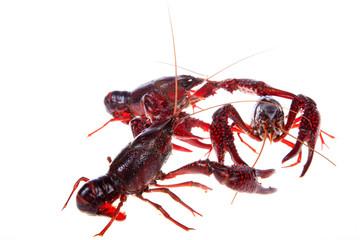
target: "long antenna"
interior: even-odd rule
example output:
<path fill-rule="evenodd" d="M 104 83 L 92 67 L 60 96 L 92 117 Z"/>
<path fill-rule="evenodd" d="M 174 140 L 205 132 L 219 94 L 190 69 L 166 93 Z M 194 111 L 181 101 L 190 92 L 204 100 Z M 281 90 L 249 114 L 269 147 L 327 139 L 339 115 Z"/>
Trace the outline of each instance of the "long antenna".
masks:
<path fill-rule="evenodd" d="M 259 154 L 256 160 L 252 166 L 252 168 L 254 168 L 260 157 L 263 151 L 267 137 L 268 133 L 268 131 L 269 130 L 265 129 L 265 133 L 264 136 L 266 137 L 264 137 L 262 146 Z"/>
<path fill-rule="evenodd" d="M 253 54 L 240 59 L 234 62 L 229 65 L 228 65 L 215 73 L 206 78 L 208 80 L 222 72 L 227 69 L 233 66 L 242 61 L 255 56 L 258 55 L 263 54 L 263 53 L 271 51 L 280 47 L 275 47 L 273 48 L 267 49 Z"/>
<path fill-rule="evenodd" d="M 178 89 L 177 82 L 178 84 L 177 77 L 177 60 L 176 56 L 175 41 L 173 28 L 172 23 L 170 11 L 169 5 L 167 5 L 168 9 L 168 13 L 170 24 L 172 37 L 173 45 L 174 60 L 175 68 L 175 98 L 174 109 L 174 113 L 173 113 L 175 116 L 177 109 L 177 103 L 178 93 Z"/>
<path fill-rule="evenodd" d="M 206 75 L 205 74 L 194 71 L 188 68 L 187 68 L 177 65 L 176 68 L 178 69 L 182 69 L 186 71 L 190 72 L 203 77 L 204 77 L 208 76 Z M 173 64 L 161 61 L 154 61 L 154 62 L 162 64 L 167 65 L 174 67 L 175 65 Z"/>

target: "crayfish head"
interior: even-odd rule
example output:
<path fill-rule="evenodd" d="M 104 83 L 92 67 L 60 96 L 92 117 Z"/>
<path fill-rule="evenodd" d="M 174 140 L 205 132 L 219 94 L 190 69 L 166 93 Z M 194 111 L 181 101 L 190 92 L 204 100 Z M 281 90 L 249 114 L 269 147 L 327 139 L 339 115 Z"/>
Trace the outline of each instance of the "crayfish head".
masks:
<path fill-rule="evenodd" d="M 131 119 L 130 107 L 130 92 L 126 91 L 115 91 L 108 93 L 104 99 L 104 103 L 107 111 L 110 114 L 115 118 L 123 122 L 124 123 L 128 124 Z"/>
<path fill-rule="evenodd" d="M 174 133 L 175 123 L 176 117 L 172 117 L 165 120 L 159 121 L 155 121 L 150 127 L 146 129 L 137 136 L 132 143 L 132 148 L 138 148 L 149 149 L 149 151 L 167 152 L 171 151 L 172 145 L 171 141 Z"/>
<path fill-rule="evenodd" d="M 282 134 L 282 130 L 284 126 L 284 114 L 281 105 L 274 99 L 270 97 L 260 97 L 259 102 L 255 105 L 254 114 L 251 122 L 251 126 L 254 134 L 258 136 L 262 139 L 269 138 L 270 142 L 277 137 Z"/>
<path fill-rule="evenodd" d="M 188 95 L 192 89 L 205 81 L 206 80 L 202 78 L 198 78 L 190 75 L 179 75 L 176 77 L 173 76 L 165 77 L 152 81 L 157 90 L 161 93 L 166 96 L 169 101 L 175 100 L 175 93 L 177 93 L 177 108 L 181 108 L 186 101 Z M 169 102 L 169 104 L 173 104 L 175 102 Z M 176 81 L 177 83 L 177 89 L 176 86 Z"/>

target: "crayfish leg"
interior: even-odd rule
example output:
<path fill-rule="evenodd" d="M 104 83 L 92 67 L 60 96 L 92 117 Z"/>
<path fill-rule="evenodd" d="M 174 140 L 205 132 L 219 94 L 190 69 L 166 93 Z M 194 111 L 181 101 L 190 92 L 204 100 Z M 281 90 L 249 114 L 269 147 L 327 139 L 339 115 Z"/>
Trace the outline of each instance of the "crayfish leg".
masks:
<path fill-rule="evenodd" d="M 212 190 L 212 189 L 200 183 L 191 181 L 187 181 L 189 182 L 186 182 L 175 184 L 166 185 L 162 184 L 154 184 L 154 186 L 159 187 L 173 188 L 182 187 L 196 187 L 201 189 L 205 191 L 206 193 L 208 190 Z M 160 180 L 166 180 L 161 178 Z"/>
<path fill-rule="evenodd" d="M 172 144 L 173 150 L 185 152 L 192 152 L 192 151 L 186 148 L 173 143 Z"/>
<path fill-rule="evenodd" d="M 115 215 L 115 220 L 121 221 L 126 219 L 126 217 L 125 213 L 119 212 L 116 216 L 116 209 L 112 204 L 106 203 L 103 206 L 99 207 L 98 212 L 99 210 L 99 215 L 107 216 L 110 217 L 114 217 Z"/>
<path fill-rule="evenodd" d="M 191 230 L 195 230 L 196 229 L 186 227 L 186 226 L 180 223 L 174 219 L 164 210 L 162 206 L 149 200 L 149 199 L 144 198 L 142 195 L 137 195 L 138 198 L 144 201 L 149 203 L 150 204 L 162 213 L 165 218 L 166 218 L 181 228 L 187 231 Z"/>
<path fill-rule="evenodd" d="M 63 207 L 62 210 L 65 208 L 66 208 L 67 205 L 73 194 L 79 185 L 81 181 L 87 182 L 88 180 L 89 182 L 89 179 L 85 177 L 82 177 L 78 179 L 74 185 L 73 189 L 71 193 Z"/>
<path fill-rule="evenodd" d="M 198 214 L 199 216 L 203 216 L 202 215 L 193 209 L 185 203 L 175 194 L 167 188 L 157 188 L 153 189 L 149 189 L 144 192 L 150 193 L 155 192 L 159 192 L 168 194 L 173 200 L 179 203 L 190 211 L 195 217 L 195 214 Z"/>

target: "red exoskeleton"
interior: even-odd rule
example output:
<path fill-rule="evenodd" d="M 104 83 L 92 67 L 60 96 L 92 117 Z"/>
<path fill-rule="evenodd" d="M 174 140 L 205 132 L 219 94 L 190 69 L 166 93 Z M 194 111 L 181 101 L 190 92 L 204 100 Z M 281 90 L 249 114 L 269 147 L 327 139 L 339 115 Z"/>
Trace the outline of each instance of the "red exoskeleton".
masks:
<path fill-rule="evenodd" d="M 198 127 L 206 131 L 210 130 L 212 145 L 216 152 L 219 161 L 223 163 L 223 155 L 226 150 L 233 156 L 233 160 L 238 163 L 243 162 L 233 146 L 231 132 L 235 131 L 246 134 L 257 141 L 261 141 L 266 137 L 275 142 L 281 141 L 294 148 L 284 157 L 283 162 L 299 155 L 297 163 L 301 161 L 301 147 L 305 142 L 309 148 L 307 160 L 300 177 L 305 175 L 312 161 L 315 145 L 320 133 L 320 114 L 314 101 L 309 97 L 302 95 L 296 95 L 289 92 L 274 88 L 263 82 L 249 79 L 229 79 L 222 81 L 212 81 L 208 79 L 198 78 L 188 75 L 180 75 L 178 79 L 178 95 L 177 108 L 184 108 L 215 94 L 220 88 L 232 93 L 237 90 L 246 93 L 261 96 L 251 126 L 245 124 L 234 108 L 230 106 L 223 106 L 213 117 L 213 128 L 208 123 L 190 117 L 180 123 L 174 131 L 174 137 L 198 147 L 211 149 L 211 145 L 200 142 L 201 138 L 193 135 L 190 130 L 194 127 Z M 112 91 L 105 97 L 104 101 L 107 111 L 114 117 L 108 122 L 118 120 L 126 124 L 130 123 L 135 136 L 154 121 L 164 120 L 173 114 L 174 102 L 175 77 L 164 77 L 144 84 L 132 91 Z M 278 102 L 267 96 L 276 96 L 292 100 L 286 124 L 283 112 Z M 293 144 L 284 139 L 287 135 L 289 130 L 295 126 L 299 126 L 297 141 Z M 232 127 L 225 127 L 228 117 L 235 122 Z M 173 149 L 186 151 L 186 149 L 175 145 Z M 203 83 L 205 83 L 196 91 L 191 89 Z M 298 112 L 302 112 L 302 117 L 296 118 Z M 218 137 L 224 135 L 226 139 Z M 215 128 L 221 128 L 223 132 Z"/>
<path fill-rule="evenodd" d="M 111 121 L 121 121 L 126 124 L 130 124 L 134 136 L 138 135 L 142 130 L 151 125 L 151 122 L 164 120 L 171 116 L 174 112 L 175 96 L 175 77 L 165 77 L 143 84 L 131 92 L 125 91 L 115 91 L 110 93 L 105 97 L 104 101 L 107 111 L 114 117 Z M 203 138 L 195 136 L 190 132 L 192 127 L 199 127 L 205 131 L 209 131 L 209 124 L 197 119 L 191 117 L 186 119 L 175 128 L 174 136 L 178 139 L 200 148 L 210 149 L 212 145 L 199 142 Z M 188 98 L 190 94 L 191 89 L 202 83 L 204 79 L 194 77 L 186 75 L 177 76 L 177 108 L 179 109 L 189 104 Z M 181 147 L 177 145 L 173 145 L 175 150 L 188 151 L 188 149 Z M 179 116 L 184 117 L 186 113 L 181 113 Z"/>
<path fill-rule="evenodd" d="M 172 185 L 158 185 L 156 181 L 172 178 L 178 175 L 196 173 L 208 175 L 213 174 L 219 182 L 238 192 L 242 192 L 264 194 L 269 194 L 275 192 L 275 188 L 265 188 L 257 181 L 257 177 L 266 178 L 270 176 L 275 172 L 273 169 L 265 170 L 259 170 L 249 167 L 246 163 L 236 164 L 230 167 L 224 165 L 224 164 L 207 160 L 194 162 L 168 174 L 164 174 L 161 169 L 164 164 L 168 159 L 172 151 L 172 144 L 171 142 L 174 131 L 183 119 L 179 118 L 178 113 L 169 118 L 155 122 L 149 127 L 142 132 L 119 153 L 117 157 L 111 162 L 108 173 L 96 179 L 90 180 L 84 177 L 80 178 L 75 184 L 72 193 L 63 208 L 65 208 L 72 195 L 81 181 L 86 181 L 85 185 L 78 191 L 76 199 L 79 210 L 92 215 L 100 215 L 112 217 L 110 221 L 98 235 L 102 236 L 110 226 L 114 220 L 124 220 L 126 216 L 120 210 L 128 195 L 132 195 L 149 203 L 157 209 L 168 219 L 184 230 L 192 230 L 171 217 L 161 206 L 143 197 L 142 193 L 162 192 L 167 194 L 189 210 L 194 214 L 200 214 L 187 205 L 177 196 L 166 187 L 194 186 L 206 190 L 211 190 L 204 185 L 194 182 L 188 182 Z M 121 200 L 116 208 L 111 205 L 115 200 Z M 149 188 L 152 186 L 157 186 L 160 188 Z"/>

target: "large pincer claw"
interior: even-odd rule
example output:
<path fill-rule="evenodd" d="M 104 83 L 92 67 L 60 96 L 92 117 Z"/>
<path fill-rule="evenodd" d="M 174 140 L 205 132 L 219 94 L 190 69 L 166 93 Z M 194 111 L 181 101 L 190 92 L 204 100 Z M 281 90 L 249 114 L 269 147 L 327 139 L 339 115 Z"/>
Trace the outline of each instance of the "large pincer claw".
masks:
<path fill-rule="evenodd" d="M 300 107 L 303 111 L 303 115 L 301 116 L 301 120 L 297 140 L 292 150 L 286 155 L 282 161 L 283 163 L 294 157 L 299 154 L 301 155 L 301 149 L 303 144 L 306 143 L 308 147 L 308 156 L 307 161 L 300 176 L 303 177 L 306 173 L 311 163 L 313 158 L 315 145 L 320 133 L 320 125 L 321 119 L 320 114 L 316 106 L 316 103 L 310 98 L 303 95 L 298 95 Z M 294 165 L 298 164 L 302 160 L 299 157 L 298 160 Z"/>
<path fill-rule="evenodd" d="M 209 176 L 213 174 L 217 181 L 221 184 L 225 185 L 229 188 L 238 192 L 252 193 L 263 194 L 270 194 L 276 192 L 278 189 L 270 187 L 269 188 L 265 188 L 258 182 L 258 178 L 267 178 L 275 173 L 275 169 L 261 170 L 255 169 L 246 165 L 236 164 L 232 166 L 227 166 L 221 163 L 207 160 L 201 160 L 191 163 L 180 168 L 165 175 L 162 179 L 170 179 L 180 175 L 187 174 L 201 174 Z"/>
<path fill-rule="evenodd" d="M 230 167 L 214 162 L 209 162 L 210 167 L 215 177 L 220 183 L 225 185 L 233 190 L 240 192 L 252 193 L 261 194 L 270 194 L 276 192 L 278 189 L 270 187 L 267 188 L 263 187 L 261 183 L 258 181 L 258 177 L 263 178 L 267 178 L 275 173 L 275 169 L 261 170 L 255 169 L 245 165 L 240 165 L 236 164 Z"/>

